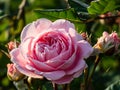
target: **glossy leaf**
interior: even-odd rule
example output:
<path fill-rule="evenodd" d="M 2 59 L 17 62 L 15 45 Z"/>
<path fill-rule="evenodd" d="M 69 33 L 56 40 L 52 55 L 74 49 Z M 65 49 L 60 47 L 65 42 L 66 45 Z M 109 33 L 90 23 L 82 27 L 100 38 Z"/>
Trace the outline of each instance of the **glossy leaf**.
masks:
<path fill-rule="evenodd" d="M 93 1 L 89 4 L 91 5 L 87 8 L 90 15 L 91 14 L 101 14 L 105 13 L 109 11 L 112 11 L 118 8 L 120 6 L 116 4 L 115 0 L 95 0 L 97 1 Z"/>
<path fill-rule="evenodd" d="M 47 18 L 51 20 L 62 19 L 66 19 L 70 21 L 80 23 L 81 22 L 79 18 L 77 17 L 75 12 L 74 9 L 67 9 L 69 10 L 65 9 L 67 10 L 63 9 L 49 9 L 45 10 L 35 10 L 35 12 L 39 18 Z"/>

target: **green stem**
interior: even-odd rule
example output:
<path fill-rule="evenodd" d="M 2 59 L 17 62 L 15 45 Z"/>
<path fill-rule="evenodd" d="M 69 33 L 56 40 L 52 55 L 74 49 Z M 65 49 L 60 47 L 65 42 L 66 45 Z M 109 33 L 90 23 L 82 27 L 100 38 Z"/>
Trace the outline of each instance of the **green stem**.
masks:
<path fill-rule="evenodd" d="M 86 89 L 88 77 L 88 69 L 87 67 L 84 71 L 84 83 L 81 87 L 82 89 L 80 90 L 86 90 L 87 88 Z"/>
<path fill-rule="evenodd" d="M 53 84 L 53 90 L 58 90 L 58 85 L 54 83 Z"/>
<path fill-rule="evenodd" d="M 97 54 L 95 61 L 93 69 L 89 77 L 86 85 L 87 85 L 86 88 L 86 90 L 91 90 L 89 89 L 90 87 L 92 78 L 96 68 L 100 60 L 99 56 Z"/>
<path fill-rule="evenodd" d="M 63 90 L 70 90 L 70 88 L 69 84 L 65 84 L 63 87 Z"/>

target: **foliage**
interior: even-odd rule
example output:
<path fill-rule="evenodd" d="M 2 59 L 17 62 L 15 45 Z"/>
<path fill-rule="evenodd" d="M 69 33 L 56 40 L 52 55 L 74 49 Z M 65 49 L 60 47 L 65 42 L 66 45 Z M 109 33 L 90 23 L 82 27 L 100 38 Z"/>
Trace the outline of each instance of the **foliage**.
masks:
<path fill-rule="evenodd" d="M 20 10 L 19 6 L 21 5 L 22 0 L 18 1 L 14 0 L 1 0 L 0 3 L 0 79 L 1 77 L 0 86 L 0 90 L 16 90 L 16 89 L 12 82 L 8 79 L 6 74 L 7 72 L 7 66 L 6 68 L 7 63 L 10 63 L 10 59 L 6 56 L 8 51 L 7 48 L 7 43 L 10 41 L 14 41 L 15 39 L 19 41 L 19 36 L 21 31 L 25 25 L 39 18 L 47 18 L 53 21 L 57 19 L 66 19 L 70 21 L 75 24 L 76 29 L 79 33 L 83 32 L 87 32 L 91 39 L 90 42 L 93 46 L 97 41 L 97 37 L 98 38 L 101 36 L 103 31 L 105 31 L 109 32 L 116 31 L 120 36 L 120 0 L 67 0 L 56 0 L 46 0 L 40 0 L 42 1 L 36 0 L 26 0 L 26 4 Z M 101 60 L 97 66 L 93 75 L 91 87 L 92 87 L 92 90 L 105 90 L 103 89 L 110 90 L 120 90 L 120 71 L 119 73 L 120 67 L 120 54 L 114 55 L 105 55 L 101 54 L 100 59 L 101 57 Z M 52 83 L 46 80 L 38 81 L 40 80 L 35 80 L 31 88 L 34 90 L 38 89 L 34 87 L 37 85 L 41 87 L 41 90 L 53 90 Z M 85 80 L 84 79 L 83 80 L 84 76 L 83 74 L 82 76 L 72 81 L 72 82 L 69 86 L 70 88 L 67 90 L 78 90 Z M 89 60 L 85 60 L 87 61 L 89 69 L 88 71 L 89 75 L 91 73 L 94 66 L 94 64 L 95 56 L 91 56 Z M 67 85 L 65 86 L 60 85 L 58 90 L 62 90 L 63 87 L 68 87 Z M 19 12 L 22 9 L 23 11 L 22 12 L 18 18 L 19 14 Z"/>
<path fill-rule="evenodd" d="M 117 1 L 113 0 L 108 1 L 110 0 L 96 0 L 98 1 L 93 1 L 89 4 L 91 4 L 88 8 L 89 15 L 90 14 L 103 14 L 107 12 L 112 11 L 120 7 L 117 3 Z"/>

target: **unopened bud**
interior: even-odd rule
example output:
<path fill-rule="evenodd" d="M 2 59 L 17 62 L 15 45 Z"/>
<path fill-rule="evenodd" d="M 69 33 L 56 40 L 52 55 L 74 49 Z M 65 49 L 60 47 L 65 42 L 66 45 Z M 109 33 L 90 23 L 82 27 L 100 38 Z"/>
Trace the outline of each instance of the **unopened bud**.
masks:
<path fill-rule="evenodd" d="M 13 50 L 13 49 L 18 47 L 19 43 L 15 41 L 16 42 L 10 41 L 7 45 L 9 51 Z"/>
<path fill-rule="evenodd" d="M 117 34 L 118 33 L 114 32 L 110 34 L 106 32 L 103 32 L 103 36 L 100 37 L 97 42 L 94 46 L 94 48 L 96 51 L 96 52 L 100 53 L 104 53 L 113 51 L 115 51 L 111 53 L 116 53 L 114 52 L 118 51 L 118 48 L 120 44 L 120 39 Z"/>
<path fill-rule="evenodd" d="M 24 78 L 26 76 L 24 75 L 17 70 L 14 64 L 7 64 L 7 70 L 8 68 L 7 73 L 7 75 L 10 80 L 14 81 L 18 81 Z"/>
<path fill-rule="evenodd" d="M 90 43 L 91 43 L 91 34 L 89 37 L 88 34 L 86 32 L 82 32 L 81 34 L 82 38 Z"/>

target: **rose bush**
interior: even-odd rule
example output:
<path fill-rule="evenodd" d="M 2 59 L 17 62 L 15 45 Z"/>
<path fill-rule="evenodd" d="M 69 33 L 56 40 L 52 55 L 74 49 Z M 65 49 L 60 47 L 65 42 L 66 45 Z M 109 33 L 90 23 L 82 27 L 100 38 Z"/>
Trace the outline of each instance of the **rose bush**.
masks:
<path fill-rule="evenodd" d="M 53 22 L 49 21 L 51 20 L 44 19 L 40 19 L 36 21 L 27 25 L 23 30 L 21 34 L 21 42 L 18 48 L 13 49 L 10 53 L 11 57 L 11 61 L 15 64 L 16 68 L 22 73 L 28 76 L 35 78 L 41 78 L 41 76 L 43 76 L 49 80 L 50 80 L 55 83 L 59 84 L 63 84 L 68 83 L 74 79 L 72 78 L 75 78 L 81 75 L 83 71 L 86 67 L 87 65 L 84 60 L 85 58 L 89 57 L 93 50 L 93 49 L 89 43 L 87 41 L 83 40 L 82 36 L 78 34 L 75 30 L 75 29 L 74 25 L 70 22 L 66 20 L 62 19 L 57 20 Z"/>

